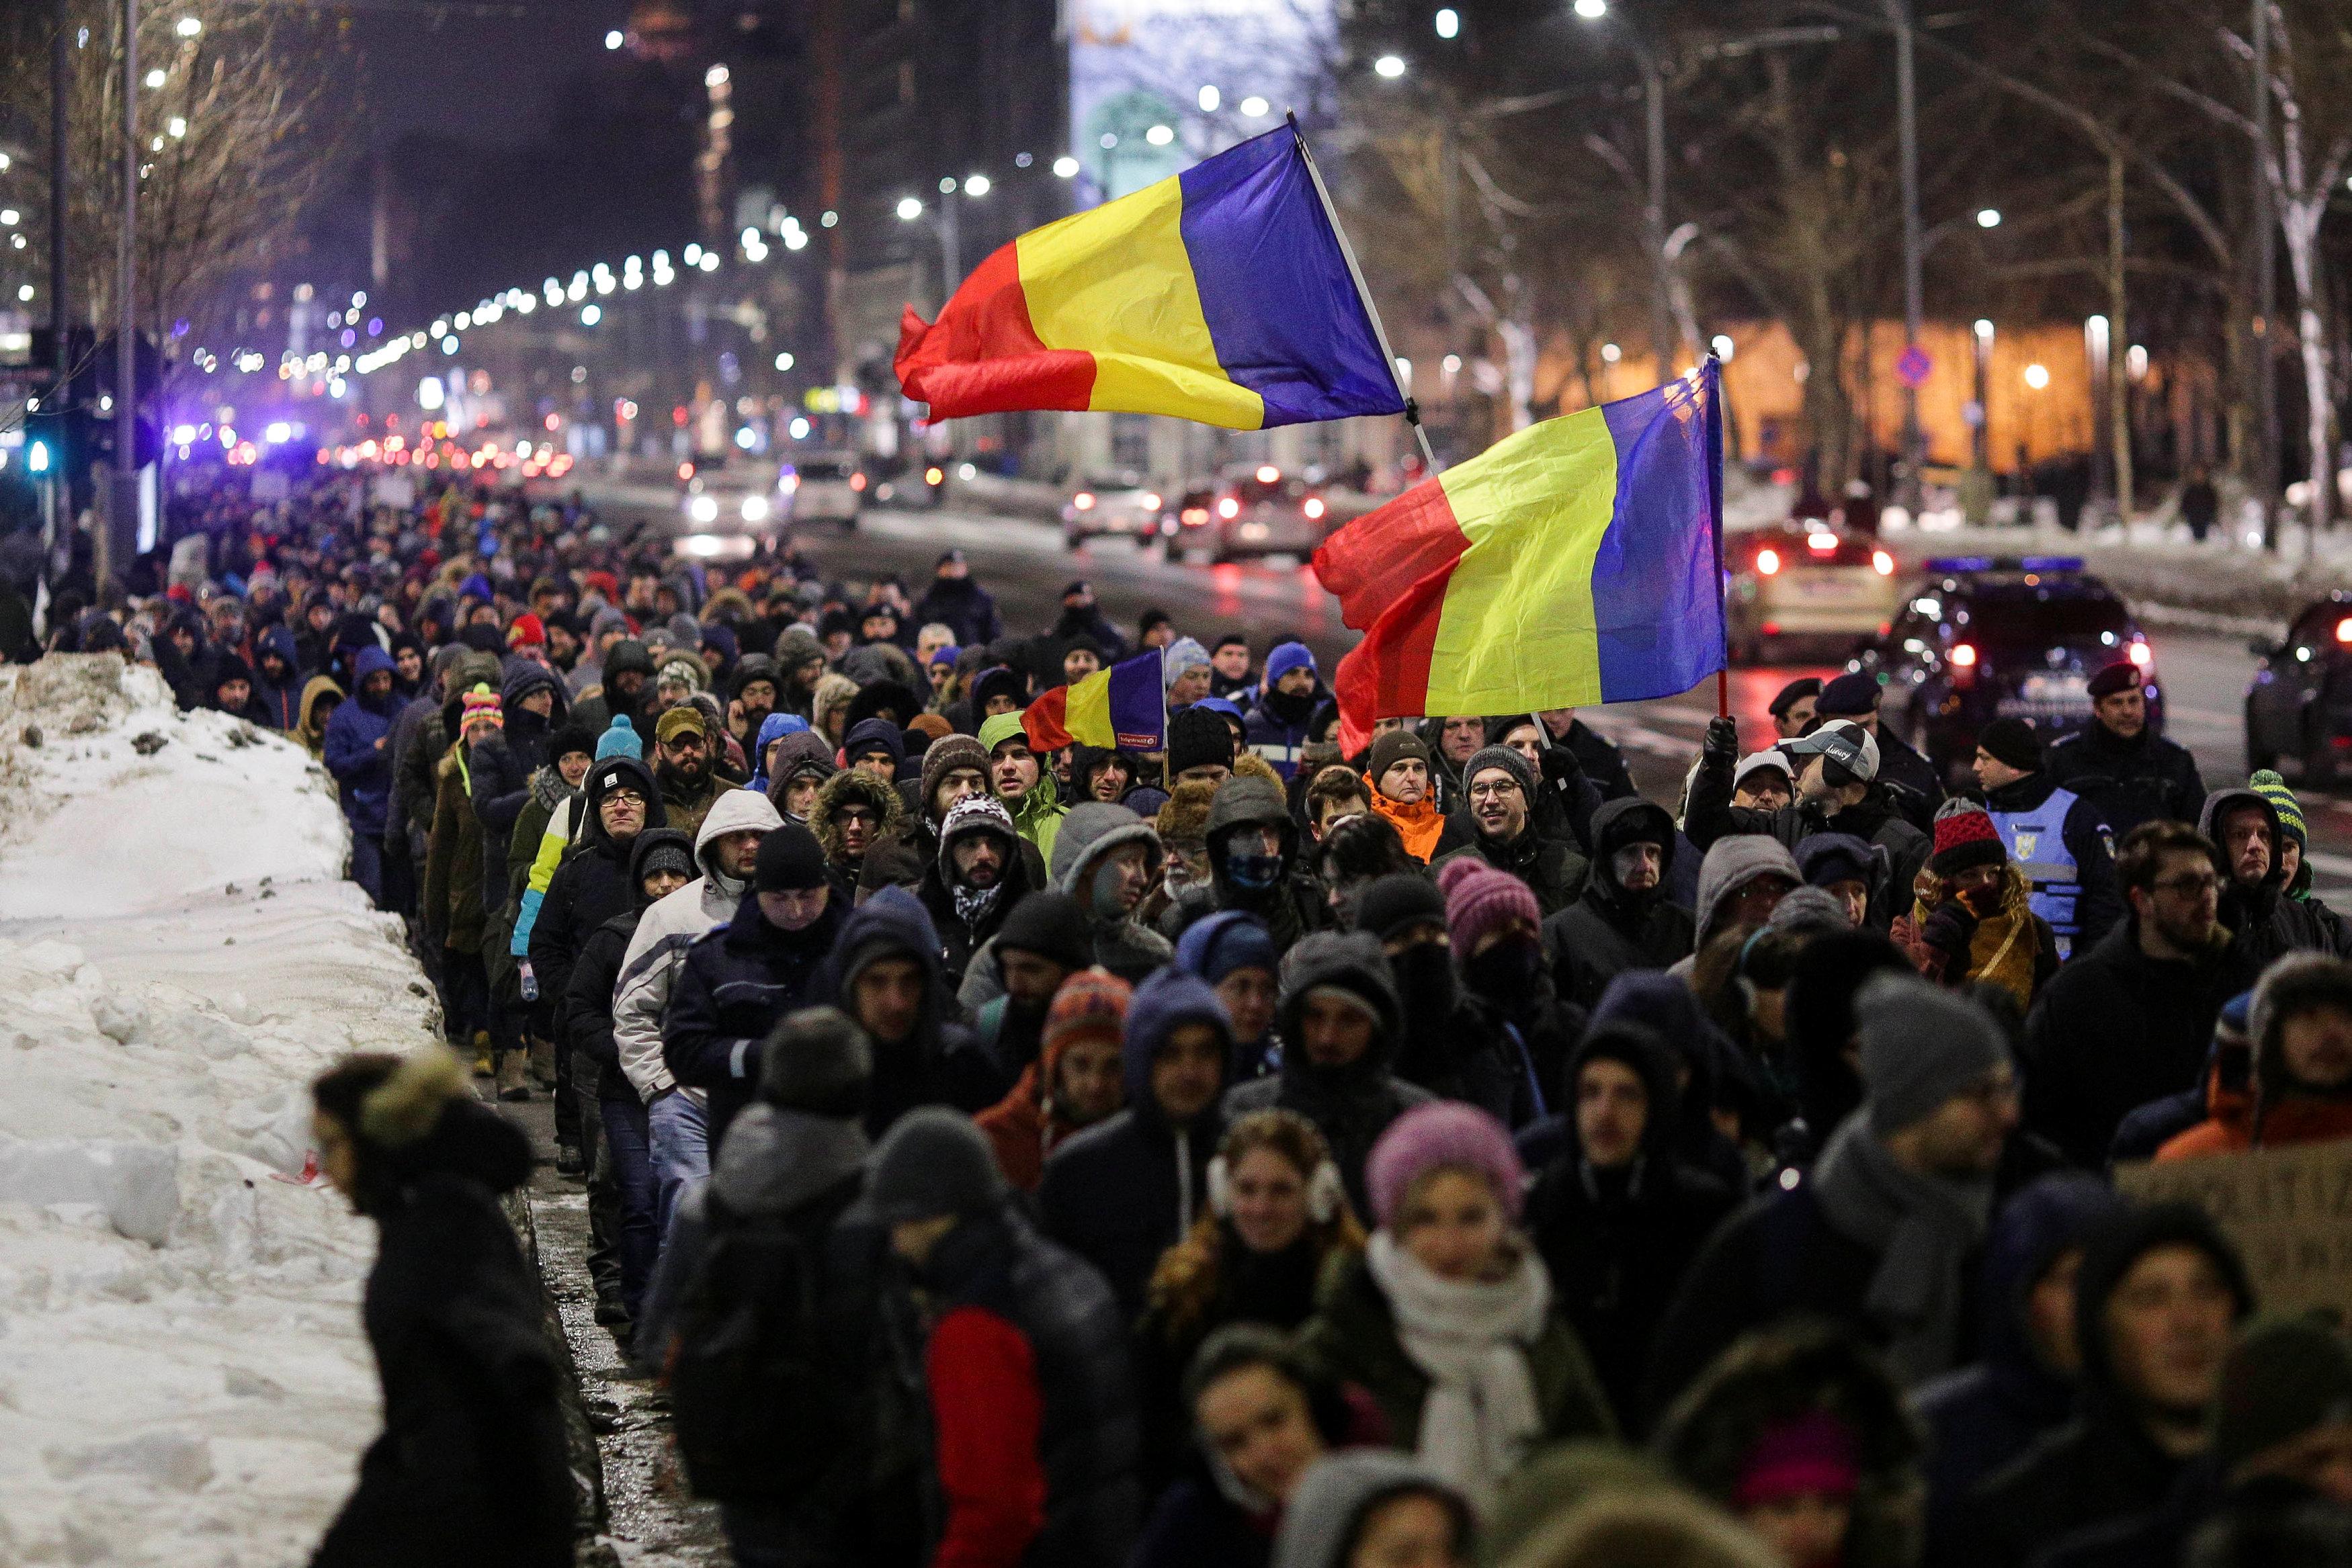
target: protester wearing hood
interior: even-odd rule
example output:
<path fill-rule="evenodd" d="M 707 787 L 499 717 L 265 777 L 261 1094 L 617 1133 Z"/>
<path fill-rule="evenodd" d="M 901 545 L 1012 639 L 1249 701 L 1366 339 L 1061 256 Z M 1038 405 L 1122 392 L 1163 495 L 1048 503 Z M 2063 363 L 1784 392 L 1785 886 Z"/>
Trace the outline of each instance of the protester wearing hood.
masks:
<path fill-rule="evenodd" d="M 325 727 L 323 761 L 338 785 L 341 806 L 352 831 L 352 876 L 379 906 L 382 903 L 381 844 L 391 786 L 391 768 L 387 747 L 398 705 L 392 693 L 393 664 L 389 655 L 372 644 L 358 653 L 353 664 L 358 689 L 352 699 L 338 706 Z"/>
<path fill-rule="evenodd" d="M 2042 986 L 2056 974 L 2061 960 L 2054 929 L 2031 904 L 2031 885 L 2010 858 L 1999 828 L 1979 804 L 1964 798 L 1954 798 L 1939 808 L 1935 822 L 1935 849 L 1916 886 L 1912 908 L 1895 923 L 1895 936 L 1928 978 L 1947 987 L 1991 986 L 2008 994 L 2021 1014 Z"/>
<path fill-rule="evenodd" d="M 1612 980 L 1589 1017 L 1590 1029 L 1612 1022 L 1633 1022 L 1647 1028 L 1666 1042 L 1677 1056 L 1678 1109 L 1673 1120 L 1673 1143 L 1685 1164 L 1711 1174 L 1733 1191 L 1747 1190 L 1751 1175 L 1741 1145 L 1719 1126 L 1719 1117 L 1756 1099 L 1752 1065 L 1738 1046 L 1703 1010 L 1690 987 L 1668 974 L 1654 970 L 1629 970 Z M 1521 1133 L 1523 1153 L 1538 1164 L 1548 1162 L 1568 1132 L 1568 1105 L 1562 1104 L 1549 1123 L 1528 1127 Z"/>
<path fill-rule="evenodd" d="M 1372 810 L 1394 826 L 1409 852 L 1422 863 L 1428 864 L 1435 854 L 1455 848 L 1459 834 L 1448 835 L 1449 824 L 1437 806 L 1429 746 L 1417 736 L 1399 728 L 1375 738 L 1365 761 L 1364 773 L 1371 790 Z"/>
<path fill-rule="evenodd" d="M 940 830 L 938 853 L 926 865 L 918 895 L 941 936 L 946 972 L 950 988 L 959 988 L 974 953 L 1001 930 L 1013 911 L 1034 890 L 1023 844 L 1003 805 L 982 792 L 963 797 L 950 809 Z"/>
<path fill-rule="evenodd" d="M 346 702 L 344 688 L 331 676 L 319 674 L 303 685 L 297 725 L 293 736 L 316 760 L 323 761 L 327 731 L 333 715 Z M 338 780 L 338 796 L 341 790 Z"/>
<path fill-rule="evenodd" d="M 1272 1030 L 1278 991 L 1279 953 L 1263 923 L 1247 912 L 1227 911 L 1209 915 L 1189 926 L 1176 946 L 1175 965 L 1210 984 L 1224 1007 L 1234 1035 L 1234 1050 L 1228 1071 L 1229 1082 L 1238 1083 L 1275 1070 L 1279 1061 L 1279 1042 Z"/>
<path fill-rule="evenodd" d="M 1799 843 L 1793 856 L 1806 885 L 1830 893 L 1843 907 L 1849 928 L 1864 929 L 1874 898 L 1884 906 L 1886 899 L 1879 884 L 1890 870 L 1885 856 L 1862 839 L 1840 831 L 1811 834 Z"/>
<path fill-rule="evenodd" d="M 1355 1449 L 1316 1460 L 1292 1491 L 1276 1542 L 1271 1568 L 1369 1568 L 1372 1564 L 1410 1562 L 1423 1568 L 1472 1568 L 1476 1520 L 1465 1496 L 1423 1461 L 1391 1452 Z"/>
<path fill-rule="evenodd" d="M 2026 1124 L 2084 1168 L 2099 1168 L 2122 1118 L 2147 1102 L 2190 1088 L 2200 1081 L 2218 1013 L 2226 1000 L 2251 986 L 2250 967 L 2236 941 L 2217 917 L 2220 861 L 2211 842 L 2181 822 L 2149 822 L 2131 831 L 2118 850 L 2116 872 L 2129 910 L 2126 919 L 2087 953 L 2078 953 L 2043 989 L 2028 1017 L 2021 1053 L 2026 1071 Z"/>
<path fill-rule="evenodd" d="M 1733 764 L 1739 745 L 1736 720 L 1719 718 L 1710 722 L 1698 771 L 1691 785 L 1684 831 L 1704 851 L 1724 838 L 1742 834 L 1768 835 L 1792 850 L 1809 836 L 1830 831 L 1850 834 L 1885 850 L 1889 862 L 1885 900 L 1871 907 L 1869 924 L 1884 931 L 1901 911 L 1891 901 L 1906 896 L 1933 847 L 1927 833 L 1908 821 L 1879 776 L 1882 764 L 1881 740 L 1850 720 L 1829 723 L 1782 747 L 1798 765 L 1796 804 L 1769 813 L 1731 805 Z M 1704 946 L 1706 923 L 1702 900 L 1699 941 Z"/>
<path fill-rule="evenodd" d="M 854 904 L 869 854 L 900 837 L 903 804 L 896 788 L 867 772 L 853 768 L 835 773 L 819 788 L 809 826 L 822 847 L 836 900 L 845 907 Z"/>
<path fill-rule="evenodd" d="M 2247 786 L 2270 802 L 2278 817 L 2282 832 L 2276 848 L 2284 873 L 2286 896 L 2305 905 L 2326 940 L 2324 949 L 2352 958 L 2352 929 L 2344 917 L 2314 894 L 2315 869 L 2310 860 L 2307 822 L 2296 797 L 2275 770 L 2263 769 L 2252 773 Z"/>
<path fill-rule="evenodd" d="M 996 601 L 970 576 L 970 569 L 961 549 L 944 551 L 936 564 L 933 580 L 915 605 L 910 619 L 918 625 L 938 622 L 950 628 L 958 645 L 972 648 L 995 642 L 1003 635 Z"/>
<path fill-rule="evenodd" d="M 1102 1564 L 1125 1563 L 1140 1521 L 1139 1427 L 1122 1316 L 1108 1289 L 1093 1269 L 1035 1229 L 998 1174 L 987 1141 L 964 1115 L 928 1106 L 900 1119 L 874 1153 L 866 1194 L 847 1213 L 857 1222 L 885 1226 L 922 1300 L 892 1315 L 910 1340 L 899 1353 L 921 1365 L 931 1427 L 932 1496 L 940 1500 L 925 1561 L 943 1564 Z"/>
<path fill-rule="evenodd" d="M 901 727 L 884 717 L 863 718 L 850 727 L 841 752 L 845 768 L 863 771 L 886 783 L 894 780 L 907 756 Z"/>
<path fill-rule="evenodd" d="M 2250 1094 L 2220 1095 L 2209 1118 L 2164 1143 L 2156 1157 L 2169 1160 L 2352 1138 L 2352 964 L 2324 954 L 2302 953 L 2282 958 L 2266 969 L 2252 994 L 2248 1030 L 2252 1047 Z"/>
<path fill-rule="evenodd" d="M 499 691 L 502 723 L 499 732 L 469 749 L 467 760 L 473 805 L 484 834 L 486 862 L 501 874 L 485 876 L 485 912 L 497 918 L 504 910 L 508 888 L 504 871 L 509 859 L 515 825 L 529 799 L 532 776 L 549 761 L 548 746 L 551 736 L 565 718 L 562 685 L 546 666 L 527 660 L 510 658 L 504 668 Z M 536 850 L 535 838 L 525 852 Z"/>
<path fill-rule="evenodd" d="M 810 826 L 815 813 L 815 800 L 823 784 L 835 773 L 835 750 L 832 743 L 814 731 L 804 729 L 788 734 L 773 745 L 771 774 L 765 792 L 782 817 Z"/>
<path fill-rule="evenodd" d="M 1379 939 L 1368 934 L 1324 932 L 1303 938 L 1286 958 L 1275 1028 L 1285 1045 L 1279 1073 L 1234 1085 L 1226 1094 L 1223 1108 L 1228 1123 L 1255 1111 L 1279 1107 L 1303 1114 L 1323 1134 L 1357 1210 L 1368 1209 L 1363 1166 L 1381 1134 L 1402 1113 L 1434 1097 L 1397 1077 L 1390 1071 L 1400 1043 L 1402 1011 L 1395 983 Z"/>
<path fill-rule="evenodd" d="M 1556 984 L 1566 1000 L 1589 1009 L 1616 975 L 1631 968 L 1667 968 L 1692 952 L 1696 927 L 1691 913 L 1671 903 L 1665 894 L 1675 862 L 1676 832 L 1666 811 L 1636 796 L 1608 801 L 1592 814 L 1593 857 L 1578 899 L 1546 920 L 1543 930 Z"/>
<path fill-rule="evenodd" d="M 939 936 L 916 896 L 900 887 L 883 888 L 849 913 L 833 944 L 825 992 L 866 1030 L 873 1042 L 875 1068 L 867 1117 L 868 1132 L 877 1135 L 914 1106 L 943 1104 L 972 1113 L 996 1103 L 1009 1089 L 1012 1077 L 986 1054 L 957 1017 L 953 1000 L 945 988 Z"/>
<path fill-rule="evenodd" d="M 1674 1053 L 1652 1030 L 1633 1022 L 1610 1022 L 1592 1029 L 1570 1058 L 1562 1078 L 1566 1146 L 1536 1175 L 1528 1200 L 1527 1230 L 1549 1270 L 1563 1308 L 1583 1342 L 1622 1427 L 1641 1425 L 1640 1391 L 1653 1338 L 1702 1244 L 1736 1202 L 1735 1190 L 1683 1159 L 1675 1146 L 1680 1102 Z"/>
<path fill-rule="evenodd" d="M 686 949 L 663 1021 L 663 1061 L 677 1082 L 708 1094 L 708 1145 L 719 1149 L 729 1126 L 752 1097 L 768 1036 L 786 1016 L 824 999 L 823 973 L 845 919 L 844 905 L 833 896 L 823 852 L 807 828 L 782 823 L 764 835 L 757 853 L 751 894 L 739 903 L 728 925 L 700 937 Z"/>
<path fill-rule="evenodd" d="M 1198 977 L 1172 968 L 1159 970 L 1135 989 L 1126 1009 L 1122 1066 L 1127 1108 L 1059 1146 L 1047 1157 L 1038 1192 L 1039 1211 L 1047 1233 L 1099 1270 L 1130 1322 L 1141 1312 L 1154 1265 L 1207 1208 L 1207 1170 L 1223 1127 L 1219 1105 L 1231 1044 L 1230 1025 L 1213 990 Z"/>
<path fill-rule="evenodd" d="M 1748 1335 L 1713 1365 L 1664 1423 L 1654 1447 L 1682 1479 L 1762 1538 L 1784 1568 L 1906 1568 L 1917 1560 L 1920 1439 L 1896 1390 L 1860 1344 L 1827 1325 L 1801 1323 Z"/>
<path fill-rule="evenodd" d="M 601 687 L 596 695 L 582 698 L 576 715 L 582 721 L 600 729 L 608 728 L 614 718 L 626 716 L 641 734 L 651 733 L 655 724 L 649 710 L 655 671 L 654 660 L 643 642 L 628 636 L 614 642 L 604 655 Z"/>
<path fill-rule="evenodd" d="M 205 641 L 202 616 L 191 607 L 174 611 L 152 645 L 155 664 L 182 712 L 190 712 L 204 705 L 205 688 L 202 673 L 211 658 Z"/>
<path fill-rule="evenodd" d="M 1344 1262 L 1298 1339 L 1310 1361 L 1366 1389 L 1379 1404 L 1393 1437 L 1485 1511 L 1535 1446 L 1565 1438 L 1614 1437 L 1616 1425 L 1576 1333 L 1560 1312 L 1548 1270 L 1519 1228 L 1525 1176 L 1504 1127 L 1475 1107 L 1442 1101 L 1409 1110 L 1382 1134 L 1369 1160 L 1367 1178 L 1377 1228 L 1362 1256 Z"/>
<path fill-rule="evenodd" d="M 766 799 L 745 789 L 726 791 L 704 818 L 695 841 L 695 859 L 703 874 L 646 909 L 629 942 L 613 997 L 614 1036 L 621 1068 L 648 1109 L 648 1154 L 656 1192 L 657 1234 L 665 1234 L 678 1194 L 688 1182 L 708 1176 L 708 1122 L 704 1092 L 678 1084 L 664 1059 L 662 1026 L 687 950 L 698 938 L 730 923 L 751 885 L 761 840 L 782 823 Z"/>
<path fill-rule="evenodd" d="M 2094 722 L 2050 745 L 2046 770 L 2058 786 L 2099 800 L 2106 822 L 2118 842 L 2134 828 L 2148 821 L 2193 821 L 2207 794 L 2193 756 L 2186 747 L 2158 734 L 2149 723 L 2147 675 L 2128 659 L 2119 659 L 2096 672 L 2088 683 Z"/>
<path fill-rule="evenodd" d="M 2214 1400 L 2235 1323 L 2253 1311 L 2253 1297 L 2237 1254 L 2201 1210 L 2186 1203 L 2164 1203 L 2112 1215 L 2087 1238 L 2075 1287 L 2075 1337 L 2081 1362 L 2075 1416 L 1978 1484 L 1966 1513 L 1974 1527 L 1960 1561 L 2012 1568 L 2080 1529 L 2119 1521 L 2158 1506 L 2194 1459 L 2210 1447 Z"/>
<path fill-rule="evenodd" d="M 2075 1329 L 2075 1286 L 2087 1238 L 2122 1211 L 2123 1204 L 2105 1182 L 2081 1172 L 2045 1176 L 2012 1196 L 1998 1213 L 1987 1245 L 1975 1294 L 1981 1321 L 1979 1359 L 1920 1388 L 1914 1406 L 1929 1437 L 1926 1470 L 1928 1491 L 1927 1539 L 1939 1559 L 1966 1535 L 1969 1493 L 1981 1479 L 2012 1461 L 2039 1437 L 2065 1421 L 2073 1411 L 2081 1361 Z"/>
<path fill-rule="evenodd" d="M 1286 951 L 1302 936 L 1323 923 L 1319 890 L 1298 872 L 1298 834 L 1282 788 L 1270 779 L 1235 773 L 1217 785 L 1203 824 L 1203 847 L 1210 873 L 1207 883 L 1187 886 L 1159 920 L 1162 933 L 1178 936 L 1193 922 L 1213 912 L 1242 912 L 1255 916 L 1266 929 L 1278 951 Z"/>
<path fill-rule="evenodd" d="M 771 656 L 778 679 L 776 710 L 793 714 L 814 724 L 812 703 L 816 686 L 828 671 L 825 651 L 816 635 L 802 625 L 788 625 L 779 633 Z"/>
<path fill-rule="evenodd" d="M 1167 939 L 1140 924 L 1134 913 L 1160 873 L 1160 849 L 1155 831 L 1126 807 L 1099 802 L 1083 802 L 1069 810 L 1061 824 L 1050 862 L 1054 886 L 1084 904 L 1092 932 L 1093 961 L 1134 985 L 1169 960 L 1174 950 Z M 984 966 L 977 954 L 971 971 L 977 987 L 966 985 L 966 1005 L 983 1003 L 1001 989 L 991 963 Z"/>
<path fill-rule="evenodd" d="M 1446 831 L 1462 847 L 1433 855 L 1433 866 L 1467 858 L 1517 877 L 1533 892 L 1543 915 L 1549 916 L 1574 903 L 1587 878 L 1587 862 L 1564 831 L 1555 836 L 1539 831 L 1535 819 L 1541 796 L 1538 770 L 1520 752 L 1498 744 L 1475 750 L 1463 765 L 1459 810 L 1447 821 Z"/>
<path fill-rule="evenodd" d="M 283 623 L 274 623 L 262 630 L 255 641 L 256 656 L 252 675 L 252 695 L 262 716 L 255 721 L 281 733 L 294 730 L 299 719 L 299 704 L 302 677 L 293 634 Z"/>
<path fill-rule="evenodd" d="M 1801 875 L 1789 849 L 1777 840 L 1757 833 L 1728 834 L 1709 846 L 1700 867 L 1694 929 L 1694 952 L 1720 932 L 1763 925 L 1782 898 L 1801 884 Z"/>
<path fill-rule="evenodd" d="M 311 1085 L 322 1175 L 379 1227 L 380 1249 L 366 1286 L 363 1320 L 382 1384 L 384 1429 L 362 1458 L 358 1481 L 310 1560 L 330 1568 L 381 1563 L 512 1563 L 523 1568 L 554 1568 L 572 1563 L 575 1494 L 557 1392 L 562 1371 L 546 1336 L 541 1284 L 499 1204 L 530 1175 L 530 1149 L 522 1134 L 473 1099 L 463 1064 L 436 1046 L 405 1059 L 373 1052 L 345 1057 Z"/>
<path fill-rule="evenodd" d="M 1120 1059 L 1131 987 L 1100 971 L 1081 971 L 1058 987 L 1046 1009 L 1040 1055 L 1024 1066 L 1006 1096 L 974 1119 L 988 1137 L 1005 1180 L 1020 1192 L 1035 1193 L 1042 1180 L 1047 1157 L 1066 1139 L 1118 1113 L 1126 1098 Z"/>
<path fill-rule="evenodd" d="M 776 765 L 783 741 L 792 735 L 807 733 L 809 727 L 805 720 L 793 714 L 771 712 L 761 717 L 749 751 L 754 769 L 745 787 L 762 793 L 768 793 L 772 779 L 777 776 Z"/>
<path fill-rule="evenodd" d="M 1383 874 L 1366 886 L 1357 901 L 1353 928 L 1379 940 L 1389 964 L 1402 1008 L 1393 1071 L 1399 1079 L 1439 1097 L 1463 1100 L 1505 1120 L 1529 1100 L 1521 1051 L 1526 1037 L 1507 1035 L 1492 1011 L 1476 1006 L 1465 992 L 1447 922 L 1445 894 L 1424 875 L 1415 872 Z"/>
<path fill-rule="evenodd" d="M 2289 879 L 2280 850 L 2286 838 L 2272 796 L 2251 788 L 2218 789 L 2204 801 L 2198 830 L 2221 850 L 2227 874 L 2217 914 L 2221 925 L 2232 934 L 2248 967 L 2259 971 L 2290 952 L 2336 952 L 2336 936 L 2309 904 L 2287 895 Z"/>
<path fill-rule="evenodd" d="M 1287 640 L 1274 646 L 1268 653 L 1263 689 L 1244 717 L 1244 739 L 1249 747 L 1273 766 L 1286 784 L 1297 776 L 1304 748 L 1310 739 L 1309 722 L 1322 698 L 1319 672 L 1312 652 L 1300 643 Z M 1225 696 L 1229 692 L 1215 689 L 1223 673 L 1213 671 L 1210 695 Z M 1247 666 L 1247 646 L 1240 648 L 1244 673 Z"/>
<path fill-rule="evenodd" d="M 1972 1003 L 1913 977 L 1872 980 L 1857 1000 L 1864 1103 L 1835 1131 L 1810 1173 L 1754 1202 L 1716 1233 L 1695 1263 L 1661 1329 L 1652 1372 L 1651 1408 L 1659 1409 L 1738 1335 L 1795 1312 L 1844 1323 L 1885 1351 L 1889 1370 L 1901 1386 L 1914 1386 L 1967 1359 L 1967 1281 L 1990 1223 L 1996 1174 L 2016 1117 L 2014 1078 L 2006 1042 L 1989 1016 Z"/>
<path fill-rule="evenodd" d="M 1055 781 L 1030 747 L 1018 712 L 991 716 L 981 724 L 978 741 L 987 754 L 989 789 L 1012 814 L 1020 835 L 1033 844 L 1051 867 L 1066 810 L 1060 802 Z"/>

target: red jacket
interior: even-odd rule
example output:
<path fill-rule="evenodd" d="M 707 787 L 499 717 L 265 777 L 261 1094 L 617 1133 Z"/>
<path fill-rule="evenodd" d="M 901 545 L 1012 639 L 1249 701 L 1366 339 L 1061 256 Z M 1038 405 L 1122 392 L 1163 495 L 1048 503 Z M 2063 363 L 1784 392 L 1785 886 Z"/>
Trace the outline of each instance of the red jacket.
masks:
<path fill-rule="evenodd" d="M 932 1568 L 1016 1568 L 1045 1525 L 1047 1481 L 1039 1453 L 1044 1411 L 1032 1348 L 1023 1331 L 1005 1317 L 980 1306 L 963 1304 L 949 1312 L 932 1328 L 924 1361 L 935 1425 L 936 1469 L 948 1511 Z"/>

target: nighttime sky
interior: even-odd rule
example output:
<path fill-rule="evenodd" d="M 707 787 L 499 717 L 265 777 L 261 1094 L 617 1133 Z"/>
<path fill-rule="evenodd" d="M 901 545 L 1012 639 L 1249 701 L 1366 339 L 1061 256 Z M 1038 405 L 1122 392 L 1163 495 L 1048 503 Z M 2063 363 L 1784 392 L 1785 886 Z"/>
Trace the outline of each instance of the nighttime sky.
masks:
<path fill-rule="evenodd" d="M 604 52 L 604 34 L 626 23 L 627 0 L 515 0 L 510 4 L 462 5 L 444 8 L 415 0 L 393 0 L 350 13 L 352 34 L 365 60 L 365 88 L 375 143 L 387 147 L 408 131 L 425 130 L 490 144 L 528 140 L 547 125 L 550 93 L 556 84 L 594 63 Z"/>

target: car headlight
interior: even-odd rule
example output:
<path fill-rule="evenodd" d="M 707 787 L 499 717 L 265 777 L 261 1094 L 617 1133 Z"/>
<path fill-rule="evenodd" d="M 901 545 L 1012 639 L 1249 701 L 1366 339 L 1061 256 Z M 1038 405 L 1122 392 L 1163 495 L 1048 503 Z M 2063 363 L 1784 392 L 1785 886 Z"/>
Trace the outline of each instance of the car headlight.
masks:
<path fill-rule="evenodd" d="M 693 497 L 688 507 L 689 514 L 695 521 L 707 523 L 715 521 L 719 512 L 716 497 L 707 495 Z"/>
<path fill-rule="evenodd" d="M 741 516 L 747 522 L 759 522 L 767 518 L 770 511 L 769 502 L 764 497 L 756 495 L 745 497 L 741 505 Z"/>

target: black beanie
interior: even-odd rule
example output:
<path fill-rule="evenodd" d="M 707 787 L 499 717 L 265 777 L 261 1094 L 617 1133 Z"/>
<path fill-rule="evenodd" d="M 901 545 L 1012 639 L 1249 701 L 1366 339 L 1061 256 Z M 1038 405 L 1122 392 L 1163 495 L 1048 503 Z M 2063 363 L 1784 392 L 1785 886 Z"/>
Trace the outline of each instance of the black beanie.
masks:
<path fill-rule="evenodd" d="M 1034 954 L 1072 970 L 1085 968 L 1094 962 L 1092 934 L 1086 909 L 1071 895 L 1055 889 L 1033 893 L 1021 899 L 1007 915 L 993 941 L 998 950 L 1012 949 Z"/>
<path fill-rule="evenodd" d="M 1986 726 L 1978 737 L 1978 747 L 2000 762 L 2022 772 L 2032 773 L 2042 771 L 2044 766 L 2043 749 L 2039 737 L 2029 721 L 2014 716 L 2004 716 L 1993 720 Z"/>
<path fill-rule="evenodd" d="M 865 1030 L 839 1009 L 829 1006 L 804 1009 L 786 1015 L 770 1032 L 762 1056 L 758 1096 L 770 1104 L 833 1119 L 856 1119 L 866 1112 L 871 1069 L 871 1042 Z"/>
<path fill-rule="evenodd" d="M 1384 940 L 1416 923 L 1446 924 L 1446 907 L 1443 892 L 1426 876 L 1418 873 L 1391 873 L 1373 880 L 1358 897 L 1355 928 Z"/>
<path fill-rule="evenodd" d="M 754 885 L 757 892 L 805 892 L 827 884 L 827 867 L 824 853 L 814 833 L 802 824 L 787 821 L 765 833 L 756 861 Z"/>
<path fill-rule="evenodd" d="M 1189 768 L 1212 764 L 1231 767 L 1235 758 L 1232 729 L 1222 716 L 1213 710 L 1187 708 L 1172 716 L 1169 723 L 1166 768 L 1171 783 Z"/>

